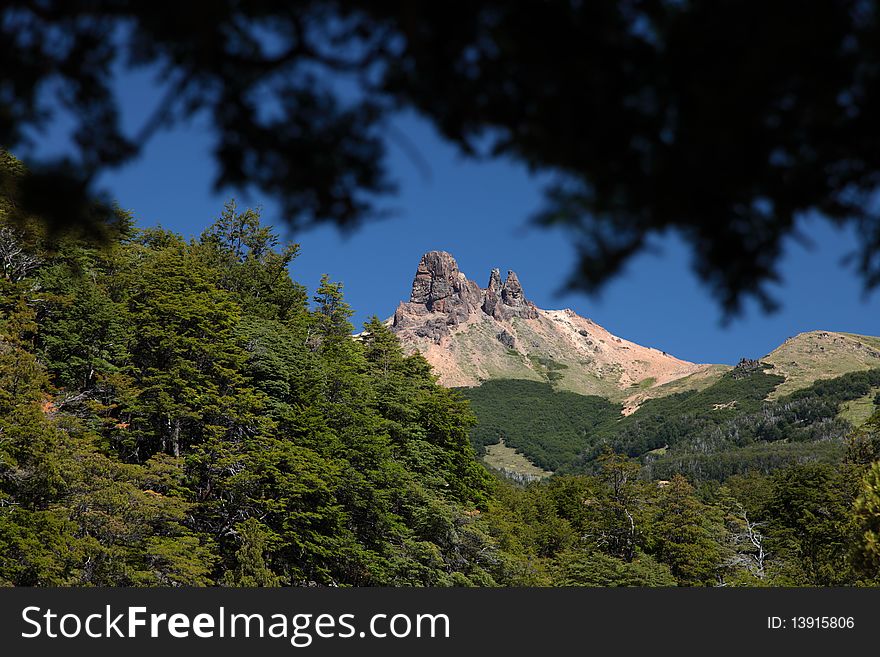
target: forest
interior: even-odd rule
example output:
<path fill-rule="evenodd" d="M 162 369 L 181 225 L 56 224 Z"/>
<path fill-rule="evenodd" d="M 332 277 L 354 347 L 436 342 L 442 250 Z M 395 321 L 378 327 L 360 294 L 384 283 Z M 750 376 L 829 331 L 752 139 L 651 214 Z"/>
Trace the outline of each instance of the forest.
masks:
<path fill-rule="evenodd" d="M 228 203 L 198 237 L 189 239 L 160 228 L 139 228 L 129 213 L 118 210 L 99 241 L 86 234 L 51 231 L 36 217 L 12 219 L 17 189 L 10 183 L 0 197 L 0 582 L 8 586 L 868 586 L 880 583 L 880 412 L 857 431 L 835 425 L 834 432 L 799 442 L 788 434 L 768 442 L 769 431 L 802 424 L 798 419 L 877 380 L 854 381 L 777 402 L 771 423 L 758 423 L 759 400 L 715 426 L 726 446 L 747 449 L 758 442 L 840 446 L 831 458 L 805 453 L 771 468 L 737 468 L 717 476 L 699 476 L 672 456 L 705 432 L 682 424 L 676 445 L 652 418 L 694 398 L 657 401 L 586 455 L 571 447 L 578 430 L 599 437 L 615 409 L 591 399 L 567 411 L 568 432 L 547 457 L 574 465 L 546 481 L 520 487 L 487 470 L 470 440 L 478 415 L 461 393 L 439 386 L 422 356 L 404 354 L 394 334 L 375 317 L 355 339 L 342 284 L 326 276 L 311 293 L 293 279 L 299 246 L 282 242 L 255 210 Z M 663 440 L 670 444 L 666 461 L 637 458 Z M 26 175 L 17 160 L 3 155 L 7 181 Z"/>
<path fill-rule="evenodd" d="M 459 389 L 470 402 L 479 421 L 470 434 L 478 455 L 501 438 L 539 466 L 561 473 L 596 472 L 599 457 L 608 450 L 637 459 L 645 466 L 647 477 L 665 479 L 681 473 L 693 481 L 712 480 L 722 482 L 731 475 L 755 471 L 767 474 L 781 467 L 806 461 L 837 463 L 843 458 L 854 427 L 840 415 L 844 403 L 874 395 L 872 407 L 880 410 L 880 369 L 853 372 L 831 379 L 825 379 L 770 402 L 765 399 L 784 379 L 763 362 L 747 368 L 740 364 L 704 390 L 690 390 L 644 401 L 634 413 L 621 416 L 621 406 L 599 397 L 554 390 L 550 384 L 529 381 L 491 380 L 477 387 Z"/>

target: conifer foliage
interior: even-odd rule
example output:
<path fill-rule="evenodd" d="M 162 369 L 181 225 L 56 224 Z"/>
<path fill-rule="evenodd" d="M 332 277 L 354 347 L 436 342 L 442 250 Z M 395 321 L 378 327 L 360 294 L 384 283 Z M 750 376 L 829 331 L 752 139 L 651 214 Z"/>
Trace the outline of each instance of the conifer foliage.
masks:
<path fill-rule="evenodd" d="M 0 288 L 0 583 L 20 585 L 225 585 L 229 586 L 495 584 L 492 539 L 475 526 L 479 508 L 486 508 L 491 478 L 475 457 L 468 434 L 473 419 L 465 401 L 436 384 L 423 358 L 404 355 L 394 335 L 375 319 L 356 340 L 341 285 L 325 276 L 313 299 L 288 274 L 299 247 L 282 244 L 256 211 L 229 204 L 216 222 L 192 242 L 162 229 L 140 230 L 120 212 L 113 241 L 96 246 L 73 235 L 50 241 L 27 224 L 3 225 L 4 259 Z"/>
<path fill-rule="evenodd" d="M 111 238 L 96 245 L 76 235 L 44 235 L 40 222 L 7 221 L 15 197 L 0 196 L 0 585 L 67 586 L 437 586 L 562 585 L 566 586 L 873 585 L 880 583 L 880 412 L 849 437 L 843 462 L 811 460 L 775 469 L 688 479 L 679 471 L 659 481 L 657 464 L 631 458 L 672 432 L 699 445 L 708 422 L 669 422 L 688 398 L 655 403 L 649 423 L 620 420 L 614 405 L 590 399 L 564 412 L 567 434 L 545 444 L 556 463 L 577 448 L 577 436 L 612 419 L 621 429 L 597 445 L 591 474 L 563 475 L 520 487 L 491 474 L 477 458 L 470 436 L 477 420 L 464 396 L 438 385 L 424 357 L 404 353 L 391 329 L 374 316 L 356 336 L 342 284 L 325 275 L 312 295 L 292 278 L 299 248 L 283 244 L 256 211 L 228 203 L 217 220 L 193 241 L 161 229 L 138 229 L 129 215 L 118 211 Z M 817 408 L 836 413 L 840 400 L 864 396 L 876 382 L 872 373 L 823 383 L 824 397 L 814 390 L 783 401 L 790 416 Z M 555 400 L 527 409 L 540 420 L 564 411 Z M 766 388 L 738 381 L 759 405 Z"/>

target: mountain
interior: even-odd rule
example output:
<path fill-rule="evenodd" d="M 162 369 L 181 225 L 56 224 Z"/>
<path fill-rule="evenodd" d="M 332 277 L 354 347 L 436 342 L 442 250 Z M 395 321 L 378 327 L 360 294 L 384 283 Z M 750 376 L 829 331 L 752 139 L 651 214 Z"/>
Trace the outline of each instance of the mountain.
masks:
<path fill-rule="evenodd" d="M 675 357 L 659 349 L 640 345 L 614 335 L 590 319 L 582 317 L 571 310 L 542 310 L 528 300 L 516 273 L 510 270 L 503 282 L 499 269 L 492 269 L 485 289 L 462 274 L 452 254 L 433 250 L 421 258 L 413 282 L 409 301 L 400 303 L 390 323 L 406 350 L 421 352 L 434 368 L 441 384 L 452 387 L 473 387 L 489 380 L 516 379 L 550 383 L 554 389 L 588 395 L 597 395 L 623 403 L 626 409 L 631 410 L 646 398 L 687 389 L 705 387 L 729 367 L 692 363 Z"/>
<path fill-rule="evenodd" d="M 736 366 L 691 363 L 654 348 L 626 341 L 571 310 L 542 310 L 529 301 L 517 274 L 510 270 L 503 281 L 499 269 L 492 270 L 485 289 L 463 275 L 451 254 L 434 250 L 420 258 L 409 301 L 401 303 L 388 323 L 408 352 L 420 351 L 434 368 L 441 384 L 461 389 L 479 420 L 471 432 L 471 442 L 489 465 L 518 480 L 531 480 L 556 472 L 589 472 L 606 448 L 640 459 L 649 472 L 662 479 L 681 472 L 694 479 L 723 478 L 751 471 L 768 472 L 794 463 L 840 461 L 851 429 L 865 423 L 880 404 L 880 338 L 816 330 L 792 337 L 757 361 L 745 358 Z"/>
<path fill-rule="evenodd" d="M 647 399 L 709 387 L 731 368 L 726 365 L 698 364 L 679 359 L 657 348 L 643 346 L 624 339 L 570 309 L 542 310 L 528 300 L 517 274 L 510 270 L 503 282 L 499 269 L 492 269 L 485 289 L 466 277 L 451 254 L 440 250 L 423 254 L 416 271 L 409 301 L 401 302 L 389 323 L 408 352 L 420 351 L 432 365 L 440 383 L 449 387 L 474 387 L 491 380 L 510 379 L 549 383 L 555 390 L 600 396 L 622 404 L 623 414 L 629 414 Z M 785 379 L 767 398 L 774 399 L 807 387 L 816 381 L 880 367 L 880 338 L 817 329 L 790 337 L 780 346 L 759 360 Z"/>
<path fill-rule="evenodd" d="M 772 399 L 808 386 L 820 379 L 833 378 L 849 372 L 868 370 L 880 367 L 880 338 L 828 331 L 809 331 L 790 338 L 761 360 L 774 366 L 773 373 L 785 376 L 785 380 L 771 395 Z"/>

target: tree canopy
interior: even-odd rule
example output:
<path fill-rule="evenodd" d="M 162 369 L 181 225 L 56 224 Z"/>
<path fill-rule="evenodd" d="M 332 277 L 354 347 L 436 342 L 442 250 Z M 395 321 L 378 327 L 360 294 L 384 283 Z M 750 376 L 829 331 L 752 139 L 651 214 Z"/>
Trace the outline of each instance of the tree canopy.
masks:
<path fill-rule="evenodd" d="M 524 451 L 538 446 L 555 464 L 590 446 L 600 450 L 578 468 L 523 486 L 492 474 L 478 459 L 470 439 L 481 405 L 497 403 L 498 386 L 469 402 L 456 391 L 440 386 L 423 356 L 405 352 L 392 330 L 375 316 L 354 336 L 343 286 L 326 275 L 312 295 L 291 276 L 298 247 L 281 244 L 255 211 L 227 204 L 216 221 L 192 241 L 160 229 L 139 229 L 126 214 L 119 214 L 105 242 L 47 235 L 43 222 L 9 224 L 0 196 L 0 562 L 0 586 L 539 586 L 878 585 L 880 408 L 857 430 L 835 416 L 844 400 L 872 398 L 880 380 L 878 369 L 823 381 L 771 404 L 761 401 L 779 378 L 758 373 L 721 380 L 720 387 L 661 401 L 622 419 L 617 407 L 529 386 L 510 387 L 522 412 L 537 418 L 523 427 L 536 433 L 567 405 L 564 432 L 555 440 L 513 434 L 509 428 L 522 414 L 483 414 L 489 430 L 473 433 L 479 447 L 503 431 Z M 754 443 L 797 447 L 777 460 L 744 458 L 739 446 Z M 744 407 L 709 422 L 702 412 L 735 390 Z M 664 457 L 650 454 L 668 430 L 682 432 Z M 592 445 L 587 434 L 605 431 L 603 441 Z M 603 423 L 619 426 L 617 439 Z"/>

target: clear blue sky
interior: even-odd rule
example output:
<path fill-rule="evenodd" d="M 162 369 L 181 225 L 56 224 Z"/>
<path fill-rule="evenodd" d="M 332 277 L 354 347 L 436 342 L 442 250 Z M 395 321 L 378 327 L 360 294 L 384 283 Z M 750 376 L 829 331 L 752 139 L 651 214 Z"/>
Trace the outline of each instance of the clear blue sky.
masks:
<path fill-rule="evenodd" d="M 347 301 L 355 308 L 357 325 L 373 314 L 390 317 L 399 300 L 408 298 L 411 281 L 421 253 L 436 248 L 453 253 L 462 271 L 485 287 L 491 267 L 516 270 L 529 298 L 544 309 L 569 307 L 623 337 L 693 361 L 733 363 L 742 356 L 761 357 L 791 335 L 807 330 L 822 329 L 880 335 L 880 292 L 864 298 L 860 280 L 839 262 L 856 243 L 855 233 L 837 231 L 818 221 L 806 224 L 803 232 L 816 243 L 811 251 L 796 243 L 788 244 L 782 270 L 785 282 L 774 290 L 785 304 L 777 314 L 765 315 L 752 304 L 742 316 L 722 327 L 720 309 L 690 270 L 688 253 L 674 237 L 658 241 L 658 253 L 636 257 L 624 274 L 611 282 L 599 297 L 558 293 L 574 262 L 574 253 L 564 234 L 527 227 L 527 217 L 540 203 L 541 184 L 520 167 L 504 162 L 480 164 L 461 159 L 426 123 L 413 116 L 401 116 L 394 126 L 413 143 L 431 169 L 428 179 L 394 141 L 390 142 L 390 166 L 401 192 L 386 203 L 397 212 L 393 218 L 368 225 L 345 238 L 329 226 L 289 237 L 302 245 L 302 256 L 292 265 L 292 276 L 313 291 L 323 272 L 344 283 Z M 215 194 L 211 185 L 214 170 L 208 122 L 200 119 L 153 138 L 140 160 L 102 179 L 124 209 L 132 209 L 141 226 L 161 225 L 189 236 L 199 234 L 218 214 L 232 192 Z M 125 123 L 135 129 L 154 103 L 156 93 L 145 75 L 127 76 L 123 83 Z M 265 218 L 287 233 L 275 207 L 268 199 L 237 197 L 240 204 L 263 205 Z M 53 152 L 63 143 L 62 131 L 55 130 L 42 141 L 41 152 Z"/>

